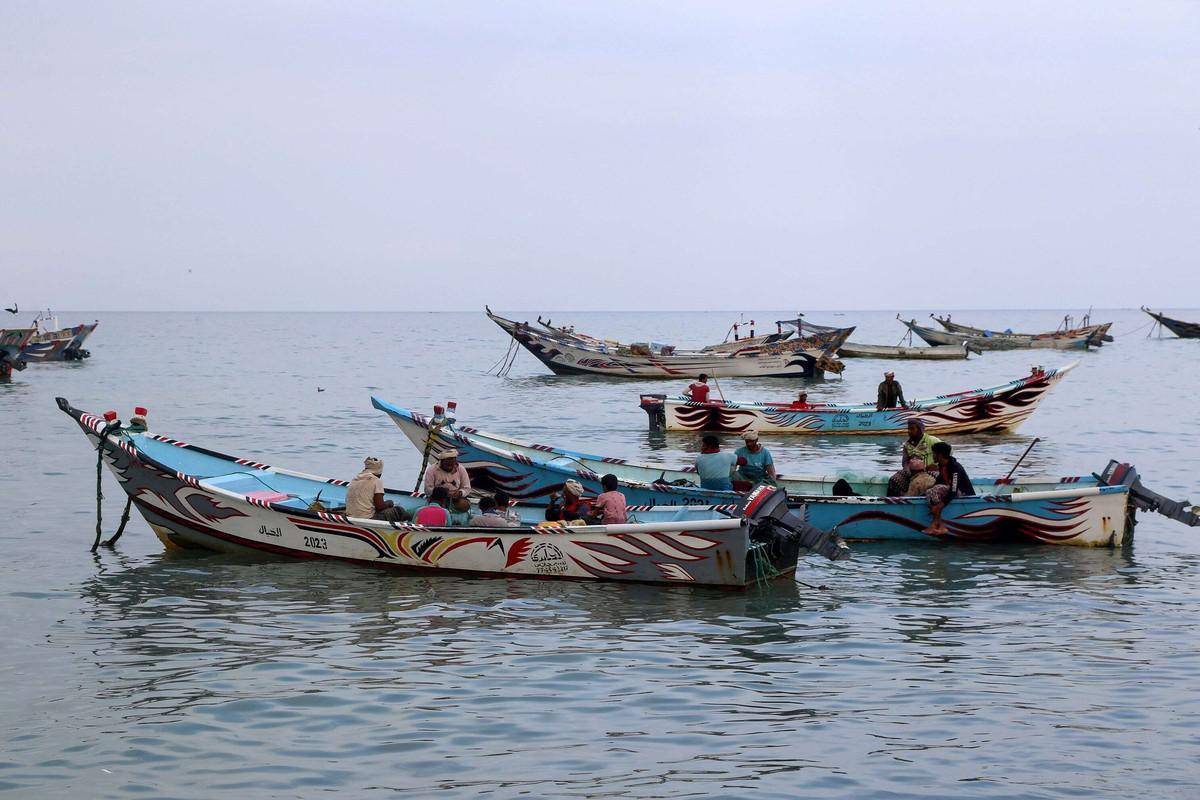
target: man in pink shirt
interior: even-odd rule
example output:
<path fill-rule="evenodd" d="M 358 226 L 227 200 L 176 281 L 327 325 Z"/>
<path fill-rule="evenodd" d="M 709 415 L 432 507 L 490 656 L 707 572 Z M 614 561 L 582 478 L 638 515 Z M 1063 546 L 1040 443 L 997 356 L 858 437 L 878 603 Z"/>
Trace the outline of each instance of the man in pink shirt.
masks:
<path fill-rule="evenodd" d="M 623 524 L 627 522 L 626 497 L 618 489 L 618 478 L 612 474 L 606 474 L 601 479 L 601 484 L 605 491 L 596 497 L 592 506 L 592 517 L 598 517 L 601 524 Z"/>
<path fill-rule="evenodd" d="M 440 486 L 446 487 L 451 499 L 468 494 L 471 490 L 471 482 L 467 470 L 456 460 L 459 454 L 456 449 L 449 449 L 437 454 L 437 463 L 429 465 L 424 477 L 424 494 L 431 495 L 434 489 Z"/>

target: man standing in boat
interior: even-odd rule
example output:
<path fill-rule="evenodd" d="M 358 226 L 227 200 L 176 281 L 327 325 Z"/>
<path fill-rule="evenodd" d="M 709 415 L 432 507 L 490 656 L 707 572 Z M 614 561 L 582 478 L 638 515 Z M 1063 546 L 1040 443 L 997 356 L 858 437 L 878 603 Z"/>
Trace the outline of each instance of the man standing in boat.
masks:
<path fill-rule="evenodd" d="M 879 384 L 877 394 L 877 410 L 902 407 L 906 405 L 901 384 L 895 380 L 894 372 L 888 370 L 884 376 L 884 380 Z"/>
<path fill-rule="evenodd" d="M 437 463 L 430 465 L 426 471 L 424 478 L 424 493 L 430 495 L 437 486 L 445 486 L 452 499 L 466 495 L 472 490 L 470 479 L 466 469 L 457 460 L 459 454 L 456 449 L 450 449 L 439 453 Z"/>

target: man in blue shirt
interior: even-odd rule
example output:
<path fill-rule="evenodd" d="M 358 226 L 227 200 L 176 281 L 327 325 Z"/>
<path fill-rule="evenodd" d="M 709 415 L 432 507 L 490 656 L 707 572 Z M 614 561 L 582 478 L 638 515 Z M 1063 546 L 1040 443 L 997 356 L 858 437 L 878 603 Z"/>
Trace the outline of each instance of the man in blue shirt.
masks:
<path fill-rule="evenodd" d="M 700 480 L 701 489 L 733 491 L 732 474 L 739 461 L 735 454 L 720 451 L 720 440 L 712 434 L 703 436 L 701 454 L 696 457 L 696 470 Z"/>
<path fill-rule="evenodd" d="M 759 441 L 759 434 L 754 431 L 748 431 L 743 434 L 745 445 L 734 452 L 738 459 L 740 478 L 753 484 L 767 484 L 774 485 L 776 481 L 776 474 L 771 453 Z"/>

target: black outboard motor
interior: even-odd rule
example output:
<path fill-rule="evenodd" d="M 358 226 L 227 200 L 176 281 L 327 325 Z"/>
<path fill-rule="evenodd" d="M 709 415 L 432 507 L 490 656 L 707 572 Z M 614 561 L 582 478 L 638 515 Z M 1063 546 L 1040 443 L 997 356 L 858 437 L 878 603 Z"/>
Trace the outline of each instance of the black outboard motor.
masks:
<path fill-rule="evenodd" d="M 1188 501 L 1176 501 L 1148 489 L 1141 484 L 1138 472 L 1132 465 L 1111 460 L 1103 472 L 1096 476 L 1102 484 L 1109 486 L 1125 485 L 1129 487 L 1131 504 L 1136 508 L 1145 511 L 1152 511 L 1187 525 L 1195 527 L 1200 526 L 1200 506 L 1193 505 Z"/>
<path fill-rule="evenodd" d="M 789 508 L 787 493 L 782 489 L 763 485 L 755 488 L 739 503 L 736 513 L 747 520 L 751 528 L 750 537 L 752 544 L 762 545 L 773 569 L 781 571 L 793 568 L 802 553 L 815 552 L 832 560 L 848 558 L 851 552 L 845 543 L 836 533 L 819 529 L 803 520 L 802 509 Z"/>
<path fill-rule="evenodd" d="M 665 394 L 642 394 L 640 398 L 641 407 L 649 416 L 649 430 L 653 432 L 664 431 L 666 422 L 665 415 Z"/>

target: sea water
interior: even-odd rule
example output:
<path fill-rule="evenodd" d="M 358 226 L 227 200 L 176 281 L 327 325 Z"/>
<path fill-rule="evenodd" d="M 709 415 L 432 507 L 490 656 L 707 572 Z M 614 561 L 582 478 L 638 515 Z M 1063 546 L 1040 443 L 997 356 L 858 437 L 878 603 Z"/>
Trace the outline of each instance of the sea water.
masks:
<path fill-rule="evenodd" d="M 453 398 L 464 422 L 489 431 L 609 455 L 686 464 L 698 449 L 694 435 L 650 435 L 638 393 L 681 391 L 687 382 L 556 377 L 522 351 L 505 378 L 487 372 L 504 358 L 509 340 L 481 314 L 178 314 L 81 312 L 63 316 L 64 323 L 100 319 L 86 363 L 32 366 L 0 389 L 0 490 L 5 518 L 0 530 L 0 794 L 15 797 L 241 798 L 442 796 L 619 797 L 1194 797 L 1200 776 L 1199 531 L 1144 513 L 1132 546 L 1118 550 L 1026 545 L 858 544 L 847 563 L 804 559 L 795 579 L 743 592 L 696 588 L 403 575 L 340 564 L 166 553 L 137 514 L 115 550 L 89 554 L 95 523 L 95 453 L 53 401 L 57 395 L 94 412 L 149 406 L 151 429 L 189 442 L 302 471 L 349 479 L 367 454 L 384 458 L 386 485 L 412 489 L 420 457 L 388 419 L 370 407 L 370 394 L 427 411 Z M 1200 395 L 1200 342 L 1145 337 L 1148 318 L 1133 309 L 1094 314 L 1113 323 L 1117 341 L 1093 352 L 1012 351 L 952 362 L 848 360 L 844 376 L 807 385 L 811 401 L 871 401 L 883 371 L 894 368 L 909 399 L 1003 383 L 1030 370 L 1082 360 L 1016 434 L 952 437 L 960 459 L 973 475 L 1006 474 L 1035 436 L 1040 439 L 1018 474 L 1087 475 L 1114 458 L 1135 463 L 1148 486 L 1174 498 L 1200 495 L 1200 425 L 1191 403 Z M 698 345 L 720 340 L 736 315 L 725 313 L 559 313 L 549 315 L 580 330 L 621 339 Z M 899 464 L 898 442 L 886 438 L 764 437 L 781 470 L 891 472 Z M 859 326 L 855 341 L 895 345 L 905 332 L 890 312 L 811 313 L 815 323 Z M 955 313 L 965 323 L 1027 331 L 1054 328 L 1060 312 L 994 311 Z M 719 392 L 731 399 L 791 399 L 800 382 L 776 379 L 719 380 Z M 104 529 L 115 529 L 125 496 L 105 471 Z M 790 313 L 754 313 L 759 333 Z"/>

